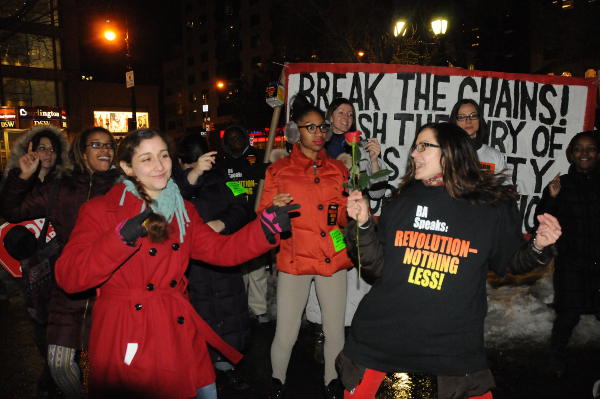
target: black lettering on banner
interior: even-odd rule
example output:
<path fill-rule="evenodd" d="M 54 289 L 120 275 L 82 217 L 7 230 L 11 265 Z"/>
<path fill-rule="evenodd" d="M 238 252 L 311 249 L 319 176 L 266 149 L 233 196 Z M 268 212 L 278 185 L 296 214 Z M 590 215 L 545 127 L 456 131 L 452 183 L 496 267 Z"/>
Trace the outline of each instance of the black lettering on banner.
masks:
<path fill-rule="evenodd" d="M 436 114 L 435 117 L 435 121 L 436 123 L 445 122 L 449 122 L 450 118 L 448 114 Z"/>
<path fill-rule="evenodd" d="M 444 100 L 446 97 L 445 91 L 446 89 L 445 87 L 440 94 L 439 88 L 440 83 L 450 83 L 450 77 L 445 75 L 434 75 L 433 84 L 433 92 L 432 111 L 446 111 L 446 109 L 438 106 L 438 100 Z"/>
<path fill-rule="evenodd" d="M 540 201 L 540 197 L 536 195 L 531 196 L 527 195 L 521 195 L 518 201 L 519 212 L 523 221 L 523 226 L 525 231 L 529 232 L 533 232 L 535 228 L 534 211 L 534 207 L 537 207 Z"/>
<path fill-rule="evenodd" d="M 512 118 L 514 119 L 518 119 L 519 117 L 519 107 L 520 101 L 519 103 L 520 95 L 520 81 L 517 80 L 513 82 L 513 105 Z"/>
<path fill-rule="evenodd" d="M 317 75 L 317 91 L 316 95 L 317 95 L 316 105 L 318 108 L 327 109 L 329 106 L 329 102 L 327 97 L 329 89 L 330 83 L 328 74 L 324 72 L 318 72 Z M 321 106 L 321 100 L 323 100 L 324 107 Z"/>
<path fill-rule="evenodd" d="M 397 80 L 401 80 L 403 83 L 402 87 L 401 102 L 401 110 L 404 111 L 406 110 L 408 95 L 409 81 L 415 79 L 415 74 L 413 73 L 397 73 Z"/>
<path fill-rule="evenodd" d="M 517 137 L 518 135 L 523 129 L 526 125 L 526 121 L 520 121 L 516 128 L 513 125 L 513 121 L 511 120 L 507 120 L 506 122 L 509 129 L 509 132 L 512 139 L 512 149 L 511 153 L 516 154 L 518 150 L 518 142 Z"/>
<path fill-rule="evenodd" d="M 490 131 L 490 144 L 489 142 L 490 147 L 496 148 L 500 150 L 501 152 L 506 153 L 506 149 L 504 145 L 504 141 L 509 134 L 509 129 L 503 121 L 492 121 Z M 499 136 L 496 132 L 501 129 L 503 133 Z"/>
<path fill-rule="evenodd" d="M 372 100 L 375 110 L 380 110 L 377 98 L 375 96 L 375 91 L 378 85 L 384 76 L 386 74 L 382 73 L 378 74 L 373 83 L 369 86 L 369 78 L 370 74 L 365 72 L 365 87 L 364 91 L 365 101 L 365 109 L 368 110 L 370 109 L 369 105 Z"/>
<path fill-rule="evenodd" d="M 563 148 L 563 145 L 555 142 L 557 133 L 558 134 L 566 134 L 566 129 L 563 127 L 552 126 L 550 132 L 550 142 L 549 155 L 551 158 L 555 158 L 555 155 L 554 150 L 559 150 Z"/>
<path fill-rule="evenodd" d="M 560 126 L 565 126 L 567 123 L 567 119 L 565 118 L 568 112 L 569 98 L 569 86 L 564 85 L 566 86 L 563 86 L 563 90 L 561 100 L 560 112 L 561 118 L 559 122 Z"/>
<path fill-rule="evenodd" d="M 482 78 L 481 81 L 480 95 L 479 100 L 479 104 L 482 110 L 487 103 L 488 107 L 488 116 L 492 118 L 494 111 L 495 107 L 495 103 L 497 96 L 498 86 L 498 82 L 499 78 L 489 78 L 491 79 Z M 486 94 L 486 90 L 489 79 L 490 85 L 489 94 Z"/>
<path fill-rule="evenodd" d="M 540 125 L 535 130 L 532 136 L 532 143 L 531 147 L 533 155 L 537 157 L 544 157 L 548 151 L 550 143 L 550 132 L 546 126 Z M 543 140 L 543 146 L 542 150 L 538 149 L 538 144 L 541 137 Z"/>
<path fill-rule="evenodd" d="M 397 166 L 401 158 L 399 150 L 394 146 L 390 146 L 385 149 L 382 158 L 388 169 L 392 170 L 392 174 L 389 175 L 388 181 L 392 181 L 399 177 L 400 170 Z"/>
<path fill-rule="evenodd" d="M 358 123 L 359 129 L 363 132 L 367 139 L 371 137 L 371 132 L 369 128 L 372 122 L 372 118 L 370 114 L 360 114 L 357 119 L 358 119 Z M 385 144 L 385 142 L 381 142 L 381 144 Z M 368 123 L 369 125 L 366 124 Z"/>
<path fill-rule="evenodd" d="M 346 79 L 346 74 L 335 73 L 334 75 L 333 73 L 332 95 L 332 99 L 337 99 L 335 98 L 343 97 L 343 93 L 342 92 L 338 90 L 338 80 L 345 79 Z"/>
<path fill-rule="evenodd" d="M 315 83 L 312 77 L 309 73 L 301 73 L 300 75 L 299 84 L 298 95 L 303 95 L 311 104 L 315 104 L 315 99 L 313 95 L 312 96 L 312 91 L 315 87 Z M 305 85 L 305 82 L 307 82 L 308 86 Z"/>
<path fill-rule="evenodd" d="M 530 119 L 536 120 L 537 114 L 536 116 L 537 103 L 538 83 L 534 82 L 531 82 L 533 86 L 533 92 L 530 97 L 527 87 L 527 82 L 523 81 L 521 82 L 520 111 L 520 115 L 519 119 L 527 120 L 526 114 L 525 116 L 526 108 L 529 113 Z"/>
<path fill-rule="evenodd" d="M 465 90 L 467 87 L 471 89 L 472 94 L 474 94 L 478 92 L 478 88 L 475 79 L 472 77 L 465 77 L 461 82 L 458 89 L 458 100 L 463 100 L 461 99 L 466 98 L 464 94 Z M 470 96 L 467 98 L 471 98 Z"/>
<path fill-rule="evenodd" d="M 534 158 L 530 160 L 535 176 L 535 185 L 534 192 L 537 193 L 541 192 L 542 188 L 542 179 L 544 175 L 548 170 L 556 161 L 552 159 L 547 160 L 547 162 L 540 168 L 538 165 L 538 159 Z M 542 161 L 544 160 L 539 160 Z"/>
<path fill-rule="evenodd" d="M 351 88 L 349 97 L 349 101 L 356 104 L 359 111 L 363 111 L 364 109 L 362 92 L 362 88 L 360 80 L 360 76 L 359 73 L 353 73 Z"/>
<path fill-rule="evenodd" d="M 414 120 L 414 115 L 411 113 L 395 113 L 394 116 L 394 120 L 398 120 L 400 121 L 400 125 L 398 137 L 398 143 L 397 145 L 401 146 L 405 144 L 404 137 L 405 139 L 406 126 L 407 122 L 413 122 Z"/>
<path fill-rule="evenodd" d="M 415 121 L 416 119 L 415 128 L 415 133 L 420 130 L 422 126 L 433 122 L 433 115 L 429 113 L 428 113 L 424 115 L 422 114 L 415 114 Z M 427 117 L 426 118 L 425 122 L 422 121 L 423 116 Z"/>
<path fill-rule="evenodd" d="M 376 138 L 380 135 L 379 143 L 385 143 L 386 141 L 387 114 L 388 113 L 384 113 L 374 112 L 373 115 L 373 121 L 372 136 L 370 137 Z M 378 124 L 380 115 L 382 119 L 381 126 Z"/>
<path fill-rule="evenodd" d="M 425 102 L 424 110 L 429 110 L 430 86 L 431 74 L 416 74 L 416 84 L 414 94 L 414 110 L 420 110 L 419 104 L 420 100 Z M 424 75 L 425 79 L 425 83 L 423 89 L 421 89 L 421 84 Z"/>
<path fill-rule="evenodd" d="M 552 85 L 548 84 L 544 84 L 540 89 L 539 94 L 539 101 L 541 105 L 547 109 L 549 115 L 545 116 L 543 112 L 540 111 L 538 115 L 539 121 L 543 123 L 548 125 L 552 125 L 556 118 L 556 112 L 551 104 L 548 99 L 548 93 L 552 94 L 555 97 L 557 97 L 557 93 L 555 89 Z"/>
<path fill-rule="evenodd" d="M 494 114 L 496 118 L 500 117 L 500 113 L 503 109 L 505 113 L 505 117 L 510 118 L 511 116 L 512 100 L 510 90 L 510 81 L 503 79 L 501 83 L 499 99 L 498 100 Z"/>
<path fill-rule="evenodd" d="M 522 157 L 518 157 L 508 156 L 506 157 L 507 165 L 513 165 L 511 166 L 513 167 L 508 169 L 512 169 L 512 174 L 511 179 L 513 184 L 517 184 L 518 168 L 519 164 L 526 164 L 526 159 Z"/>
<path fill-rule="evenodd" d="M 380 199 L 370 199 L 370 208 L 371 214 L 377 214 L 377 213 L 380 209 L 383 202 L 383 198 L 378 198 Z M 387 187 L 393 191 L 394 188 L 389 185 Z"/>

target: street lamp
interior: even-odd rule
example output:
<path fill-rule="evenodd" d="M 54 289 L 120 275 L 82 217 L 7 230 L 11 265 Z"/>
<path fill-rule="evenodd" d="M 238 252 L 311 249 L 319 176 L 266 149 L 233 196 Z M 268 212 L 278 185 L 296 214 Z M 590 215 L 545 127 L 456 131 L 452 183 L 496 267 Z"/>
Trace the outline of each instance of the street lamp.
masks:
<path fill-rule="evenodd" d="M 405 36 L 406 32 L 407 25 L 406 21 L 402 20 L 398 20 L 395 25 L 394 28 L 394 37 L 403 36 Z"/>
<path fill-rule="evenodd" d="M 225 82 L 221 80 L 220 80 L 216 82 L 216 85 L 217 89 L 222 90 L 225 88 Z"/>
<path fill-rule="evenodd" d="M 124 39 L 125 47 L 125 53 L 127 62 L 125 78 L 126 84 L 126 88 L 131 89 L 131 108 L 132 116 L 128 127 L 129 131 L 137 129 L 136 98 L 135 91 L 134 73 L 132 64 L 132 60 L 130 48 L 130 41 L 128 29 L 128 24 L 126 19 L 126 26 Z M 110 27 L 111 20 L 106 20 L 107 26 L 104 31 L 104 38 L 108 41 L 113 42 L 117 37 L 117 32 Z"/>
<path fill-rule="evenodd" d="M 446 34 L 448 22 L 445 18 L 436 18 L 431 21 L 431 24 L 432 30 L 435 36 L 442 35 Z"/>

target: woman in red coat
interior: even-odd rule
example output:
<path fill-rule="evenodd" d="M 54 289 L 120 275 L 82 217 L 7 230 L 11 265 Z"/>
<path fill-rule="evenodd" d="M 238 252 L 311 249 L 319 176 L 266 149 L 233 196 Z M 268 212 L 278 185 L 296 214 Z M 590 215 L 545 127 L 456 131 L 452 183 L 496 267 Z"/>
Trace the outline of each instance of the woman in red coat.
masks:
<path fill-rule="evenodd" d="M 314 280 L 317 294 L 323 317 L 323 328 L 326 338 L 324 348 L 324 380 L 323 393 L 325 398 L 341 398 L 342 393 L 335 368 L 335 358 L 344 346 L 344 321 L 347 283 L 346 270 L 352 265 L 347 255 L 341 230 L 346 223 L 346 201 L 344 184 L 348 181 L 348 170 L 341 161 L 329 158 L 324 147 L 329 126 L 325 121 L 321 110 L 307 103 L 303 97 L 297 96 L 292 107 L 291 120 L 285 133 L 291 142 L 296 142 L 289 157 L 282 158 L 270 166 L 267 171 L 264 189 L 259 209 L 263 209 L 272 204 L 282 206 L 291 202 L 303 204 L 298 217 L 292 219 L 292 236 L 282 240 L 277 259 L 278 278 L 277 287 L 277 320 L 276 331 L 271 350 L 271 359 L 273 371 L 271 398 L 280 399 L 286 394 L 285 378 L 292 349 L 298 335 L 302 314 L 306 305 L 312 280 Z"/>
<path fill-rule="evenodd" d="M 66 291 L 73 293 L 96 287 L 98 295 L 93 316 L 90 340 L 90 393 L 92 397 L 198 398 L 216 398 L 215 375 L 206 345 L 210 344 L 233 362 L 240 361 L 241 355 L 223 341 L 195 312 L 185 293 L 187 281 L 184 276 L 190 257 L 216 265 L 236 265 L 262 254 L 276 243 L 275 236 L 287 220 L 287 210 L 271 209 L 232 236 L 218 235 L 200 219 L 193 205 L 183 200 L 176 185 L 170 178 L 172 162 L 168 145 L 162 134 L 151 130 L 138 130 L 129 134 L 120 145 L 117 156 L 125 178 L 105 195 L 91 200 L 81 208 L 76 226 L 56 266 L 57 283 Z"/>

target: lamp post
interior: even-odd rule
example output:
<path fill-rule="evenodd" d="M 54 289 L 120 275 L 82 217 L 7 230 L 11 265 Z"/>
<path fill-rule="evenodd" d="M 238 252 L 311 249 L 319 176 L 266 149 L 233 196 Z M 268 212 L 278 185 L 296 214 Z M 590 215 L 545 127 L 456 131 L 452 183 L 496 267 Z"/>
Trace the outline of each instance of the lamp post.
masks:
<path fill-rule="evenodd" d="M 131 52 L 130 45 L 130 41 L 128 29 L 128 23 L 126 19 L 126 26 L 124 40 L 125 45 L 126 67 L 125 80 L 126 84 L 126 88 L 130 89 L 131 96 L 131 110 L 132 116 L 128 124 L 128 131 L 137 130 L 136 97 L 135 90 L 134 73 Z M 118 37 L 117 32 L 108 25 L 104 32 L 104 38 L 109 41 L 114 41 Z M 106 23 L 110 25 L 111 20 L 107 20 Z"/>

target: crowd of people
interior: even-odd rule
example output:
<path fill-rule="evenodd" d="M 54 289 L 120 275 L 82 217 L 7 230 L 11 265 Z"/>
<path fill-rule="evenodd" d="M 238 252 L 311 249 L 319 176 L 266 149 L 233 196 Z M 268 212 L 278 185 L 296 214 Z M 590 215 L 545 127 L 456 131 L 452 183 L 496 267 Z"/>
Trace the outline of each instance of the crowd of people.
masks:
<path fill-rule="evenodd" d="M 453 107 L 448 123 L 430 123 L 417 130 L 399 186 L 392 189 L 384 170 L 378 139 L 362 137 L 358 165 L 352 165 L 352 149 L 344 135 L 356 129 L 356 111 L 351 100 L 335 98 L 325 112 L 298 95 L 293 100 L 285 134 L 289 150 L 270 163 L 264 152 L 251 146 L 244 127 L 229 126 L 219 149 L 212 149 L 201 135 L 189 134 L 173 145 L 163 133 L 146 128 L 131 132 L 117 145 L 109 130 L 98 127 L 85 130 L 69 142 L 62 131 L 49 127 L 35 128 L 23 135 L 14 148 L 0 187 L 0 217 L 13 223 L 44 217 L 55 230 L 57 248 L 45 259 L 52 278 L 25 284 L 24 294 L 37 345 L 47 367 L 39 382 L 39 390 L 54 384 L 65 398 L 217 398 L 216 375 L 234 390 L 243 391 L 250 387 L 235 368 L 249 344 L 250 318 L 268 324 L 267 270 L 277 269 L 275 334 L 270 351 L 272 379 L 268 398 L 285 398 L 289 391 L 287 370 L 303 317 L 315 325 L 315 358 L 324 364 L 322 398 L 412 397 L 395 382 L 409 379 L 414 398 L 491 398 L 495 382 L 485 357 L 483 328 L 486 311 L 486 280 L 488 269 L 498 274 L 523 273 L 549 264 L 556 256 L 554 279 L 556 316 L 551 343 L 557 372 L 564 372 L 563 358 L 571 332 L 582 314 L 600 313 L 600 252 L 592 243 L 600 237 L 598 131 L 575 134 L 565 153 L 572 168 L 550 182 L 536 211 L 536 227 L 531 240 L 524 240 L 516 204 L 517 190 L 509 179 L 503 154 L 487 145 L 487 125 L 478 103 L 462 99 Z M 25 280 L 35 278 L 33 256 L 47 247 L 24 227 L 15 226 L 2 243 L 22 265 Z M 373 176 L 365 190 L 348 190 L 348 182 L 353 171 Z M 369 200 L 385 200 L 380 216 L 372 215 Z"/>

